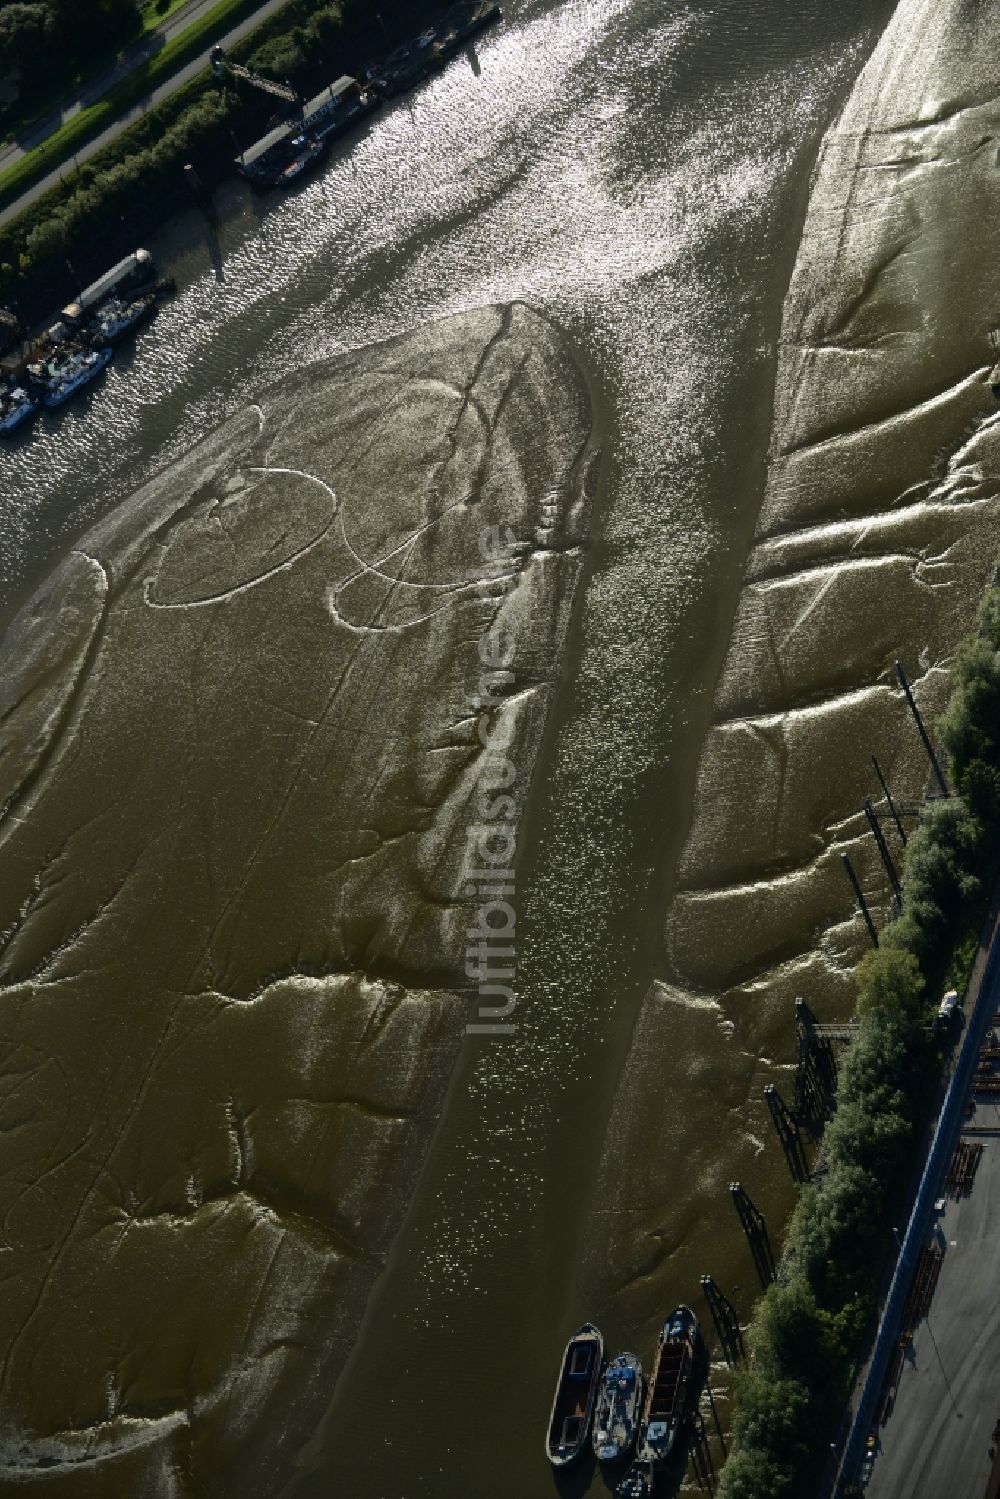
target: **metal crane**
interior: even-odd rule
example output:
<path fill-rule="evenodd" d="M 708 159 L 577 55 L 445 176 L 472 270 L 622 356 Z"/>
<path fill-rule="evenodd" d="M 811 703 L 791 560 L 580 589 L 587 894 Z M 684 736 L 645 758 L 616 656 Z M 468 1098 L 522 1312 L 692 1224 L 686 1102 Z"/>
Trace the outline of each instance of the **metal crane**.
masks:
<path fill-rule="evenodd" d="M 265 77 L 229 59 L 221 46 L 215 46 L 212 50 L 210 56 L 213 73 L 216 79 L 224 80 L 227 74 L 242 79 L 261 90 L 285 100 L 294 105 L 301 105 L 302 99 L 299 93 L 288 83 L 283 84 Z"/>

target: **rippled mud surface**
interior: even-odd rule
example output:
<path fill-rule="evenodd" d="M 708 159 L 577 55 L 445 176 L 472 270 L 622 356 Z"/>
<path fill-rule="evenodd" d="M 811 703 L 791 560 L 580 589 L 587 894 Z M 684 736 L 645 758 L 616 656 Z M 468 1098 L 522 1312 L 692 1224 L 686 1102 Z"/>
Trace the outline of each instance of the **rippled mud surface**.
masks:
<path fill-rule="evenodd" d="M 11 1099 L 58 1098 L 60 1113 L 11 1103 L 9 1192 L 27 1188 L 8 1322 L 9 1481 L 111 1495 L 190 1493 L 192 1473 L 298 1499 L 542 1499 L 555 1491 L 542 1446 L 553 1375 L 566 1335 L 586 1316 L 649 1362 L 658 1320 L 710 1270 L 744 1311 L 755 1287 L 725 1185 L 739 1175 L 776 1227 L 792 1193 L 759 1098 L 766 1080 L 788 1086 L 795 994 L 831 1016 L 850 1006 L 849 966 L 863 945 L 838 854 L 850 849 L 880 916 L 886 892 L 858 816 L 876 751 L 904 801 L 921 797 L 927 771 L 889 674 L 899 654 L 932 712 L 996 551 L 991 327 L 1000 323 L 989 240 L 996 189 L 988 10 L 907 4 L 823 149 L 820 144 L 894 9 L 889 0 L 510 0 L 503 28 L 371 125 L 297 194 L 249 201 L 234 190 L 217 236 L 192 217 L 164 241 L 183 291 L 93 393 L 4 454 L 0 562 L 5 619 L 57 563 L 60 623 L 43 603 L 9 644 L 19 747 L 0 760 L 14 787 L 2 875 L 8 968 Z M 459 980 L 461 852 L 477 637 L 491 606 L 462 588 L 475 548 L 459 507 L 423 524 L 473 483 L 520 543 L 510 614 L 520 680 L 504 711 L 516 724 L 518 994 L 513 1037 L 459 1037 L 472 996 Z M 589 433 L 595 420 L 606 459 L 595 526 L 587 526 Z M 585 1463 L 561 1492 L 607 1491 Z"/>
<path fill-rule="evenodd" d="M 894 660 L 902 658 L 929 721 L 945 704 L 950 653 L 969 630 L 1000 550 L 1000 417 L 994 392 L 1000 285 L 989 227 L 1000 204 L 1000 105 L 997 101 L 990 26 L 965 5 L 903 3 L 824 147 L 783 320 L 771 458 L 763 504 L 698 770 L 692 823 L 665 923 L 666 974 L 647 994 L 614 1113 L 601 1179 L 614 1210 L 593 1219 L 587 1251 L 593 1293 L 624 1299 L 631 1316 L 721 1261 L 713 1209 L 733 1177 L 779 1219 L 790 1195 L 762 1099 L 762 1084 L 775 1081 L 790 1098 L 791 1001 L 801 994 L 824 1019 L 850 1012 L 850 968 L 868 943 L 840 863 L 849 854 L 880 920 L 891 892 L 860 808 L 878 792 L 868 757 L 876 753 L 899 802 L 913 807 L 924 797 L 929 767 L 895 679 Z M 644 1150 L 668 1072 L 682 1100 L 655 1156 Z M 673 1194 L 681 1178 L 687 1186 L 680 1214 Z M 719 1142 L 719 1116 L 731 1123 L 729 1139 Z"/>
<path fill-rule="evenodd" d="M 3 646 L 0 856 L 0 1175 L 4 1295 L 0 1321 L 4 1423 L 0 1485 L 32 1480 L 84 1495 L 272 1494 L 289 1461 L 288 1439 L 318 1418 L 407 1204 L 469 1013 L 463 957 L 472 908 L 463 897 L 482 811 L 486 724 L 519 761 L 523 801 L 549 701 L 586 533 L 594 459 L 590 397 L 566 343 L 539 314 L 514 306 L 476 312 L 307 371 L 264 393 L 84 536 L 14 623 Z M 480 640 L 491 630 L 518 654 L 493 707 L 476 711 Z M 503 565 L 488 566 L 480 537 L 503 533 Z M 262 1418 L 280 1402 L 297 1407 L 284 1432 Z"/>
<path fill-rule="evenodd" d="M 671 1003 L 667 1062 L 633 1102 L 646 1121 L 619 1173 L 598 1175 L 605 1132 L 644 991 L 665 972 L 662 928 L 763 483 L 780 318 L 819 140 L 891 10 L 890 0 L 699 0 L 510 0 L 506 23 L 424 89 L 386 111 L 318 178 L 285 199 L 231 197 L 217 236 L 193 216 L 160 245 L 183 289 L 95 391 L 4 453 L 0 573 L 5 618 L 75 546 L 56 590 L 80 624 L 50 638 L 51 682 L 72 680 L 114 640 L 123 681 L 100 675 L 108 758 L 66 756 L 61 804 L 8 830 L 26 852 L 2 872 L 11 924 L 25 903 L 38 940 L 9 978 L 11 1023 L 30 1029 L 27 1078 L 67 1057 L 65 1098 L 86 1095 L 80 1123 L 29 1147 L 9 1136 L 12 1192 L 55 1162 L 48 1226 L 19 1248 L 20 1298 L 8 1304 L 7 1483 L 93 1495 L 188 1495 L 201 1472 L 210 1490 L 381 1499 L 540 1499 L 554 1490 L 541 1445 L 554 1368 L 568 1333 L 587 1315 L 648 1361 L 659 1316 L 693 1289 L 687 1262 L 663 1260 L 645 1280 L 594 1276 L 587 1226 L 636 1208 L 687 1118 L 702 1113 L 698 1153 L 684 1153 L 650 1224 L 665 1243 L 711 1232 L 714 1270 L 731 1287 L 742 1261 L 727 1198 L 704 1190 L 745 1121 L 711 1103 L 743 1087 L 713 1010 Z M 455 997 L 453 879 L 437 875 L 418 816 L 457 816 L 464 750 L 455 726 L 475 685 L 477 605 L 461 599 L 423 625 L 422 589 L 395 588 L 369 569 L 451 588 L 468 562 L 468 539 L 451 522 L 414 540 L 415 506 L 386 507 L 398 481 L 432 495 L 438 472 L 462 486 L 438 440 L 469 370 L 457 333 L 436 365 L 425 351 L 454 313 L 529 303 L 508 338 L 515 357 L 538 350 L 531 415 L 517 414 L 519 473 L 552 425 L 576 432 L 586 383 L 608 461 L 577 622 L 559 659 L 573 555 L 555 594 L 541 587 L 564 542 L 581 538 L 574 508 L 529 563 L 539 588 L 518 629 L 523 734 L 516 757 L 522 840 L 516 878 L 519 983 L 513 1038 L 467 1037 L 429 1142 L 470 996 Z M 82 534 L 162 473 L 188 475 L 162 502 L 163 536 L 136 534 L 151 563 L 116 564 L 130 525 L 112 520 L 107 554 Z M 356 490 L 333 454 L 345 397 L 381 434 Z M 41 963 L 65 943 L 89 956 L 69 977 L 91 1029 L 82 1053 Z M 388 394 L 377 352 L 405 333 L 416 373 L 409 425 Z M 518 537 L 547 530 L 565 451 L 518 505 Z M 20 696 L 22 758 L 77 711 Z M 356 664 L 293 789 L 289 778 L 350 650 Z M 388 1009 L 378 1068 L 364 1070 L 364 1023 Z M 36 908 L 33 883 L 65 835 L 75 831 Z M 311 364 L 332 360 L 319 384 L 324 421 L 308 420 Z M 95 557 L 127 610 L 97 604 Z M 227 449 L 204 449 L 192 474 L 190 453 L 220 427 Z M 238 899 L 225 866 L 253 859 Z M 211 1226 L 204 1264 L 181 1248 Z M 255 859 L 256 844 L 287 789 L 288 803 Z M 273 496 L 295 512 L 294 526 L 275 525 Z M 492 313 L 471 340 L 481 354 L 496 325 Z M 399 638 L 373 636 L 379 610 Z M 696 1053 L 682 1021 L 702 1024 Z M 575 1490 L 602 1481 L 584 1465 Z"/>

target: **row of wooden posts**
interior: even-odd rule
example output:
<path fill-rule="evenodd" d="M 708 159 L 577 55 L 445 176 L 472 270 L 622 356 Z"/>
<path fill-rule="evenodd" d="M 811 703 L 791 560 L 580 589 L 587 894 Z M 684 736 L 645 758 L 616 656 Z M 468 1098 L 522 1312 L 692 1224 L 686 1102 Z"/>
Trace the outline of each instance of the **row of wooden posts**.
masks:
<path fill-rule="evenodd" d="M 764 1088 L 764 1099 L 793 1181 L 800 1185 L 810 1178 L 803 1131 L 817 1141 L 830 1114 L 836 1090 L 837 1070 L 834 1042 L 850 1042 L 857 1022 L 840 1025 L 819 1024 L 806 1002 L 798 998 L 794 1004 L 798 1054 L 794 1103 L 790 1106 L 773 1084 Z M 729 1191 L 763 1289 L 776 1279 L 776 1262 L 763 1215 L 740 1182 L 732 1182 Z M 710 1275 L 701 1276 L 701 1287 L 726 1363 L 733 1368 L 746 1358 L 742 1326 L 734 1306 Z M 895 662 L 896 674 L 930 764 L 936 795 L 949 796 L 949 786 L 921 716 L 902 665 Z M 864 812 L 892 890 L 893 904 L 898 911 L 903 885 L 871 798 L 865 798 Z M 903 848 L 908 843 L 903 818 L 917 816 L 919 810 L 896 804 L 876 756 L 871 763 Z M 852 861 L 846 853 L 841 856 L 873 946 L 878 947 L 878 933 Z"/>
<path fill-rule="evenodd" d="M 924 724 L 902 665 L 897 660 L 895 670 L 930 764 L 936 793 L 946 798 L 950 793 L 948 783 Z M 892 888 L 894 908 L 898 910 L 902 895 L 901 881 L 887 844 L 881 825 L 870 798 L 865 798 L 864 811 L 884 868 Z M 842 853 L 841 858 L 873 946 L 879 947 L 878 933 L 859 880 L 849 855 Z M 872 755 L 872 763 L 887 804 L 888 810 L 904 847 L 907 841 L 902 817 L 918 815 L 918 810 L 901 808 L 894 802 L 884 776 L 876 758 Z"/>

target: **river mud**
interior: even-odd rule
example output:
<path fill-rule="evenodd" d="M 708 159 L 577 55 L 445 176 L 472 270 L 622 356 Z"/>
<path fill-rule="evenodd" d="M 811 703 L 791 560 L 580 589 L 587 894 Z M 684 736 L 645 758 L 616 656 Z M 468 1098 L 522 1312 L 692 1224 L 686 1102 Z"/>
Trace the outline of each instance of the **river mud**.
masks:
<path fill-rule="evenodd" d="M 700 1273 L 728 1274 L 743 1313 L 755 1293 L 748 1252 L 719 1242 L 718 1209 L 730 1180 L 741 1179 L 776 1231 L 789 1208 L 792 1191 L 763 1101 L 763 1085 L 774 1082 L 791 1102 L 795 997 L 804 997 L 822 1019 L 844 1019 L 853 1008 L 852 968 L 869 943 L 840 859 L 850 855 L 878 923 L 888 916 L 890 887 L 862 813 L 864 797 L 880 798 L 869 757 L 877 755 L 899 804 L 912 811 L 924 798 L 930 769 L 893 669 L 902 660 L 925 718 L 932 723 L 947 699 L 949 662 L 994 574 L 1000 543 L 1000 417 L 995 396 L 1000 280 L 991 231 L 1000 203 L 1000 116 L 994 56 L 996 8 L 904 0 L 822 146 L 801 245 L 783 314 L 768 481 L 697 775 L 691 824 L 664 926 L 665 970 L 644 1001 L 614 1109 L 600 1176 L 601 1211 L 591 1217 L 584 1283 L 594 1301 L 638 1324 L 692 1291 Z M 901 859 L 900 840 L 886 821 L 892 854 Z"/>
<path fill-rule="evenodd" d="M 406 1095 L 386 1054 L 387 1088 L 346 1096 L 414 1117 L 409 1170 L 388 1147 L 381 1158 L 388 1225 L 351 1310 L 343 1276 L 325 1304 L 295 1281 L 315 1315 L 257 1365 L 262 1393 L 245 1459 L 227 1434 L 242 1410 L 198 1426 L 197 1472 L 246 1476 L 244 1493 L 295 1493 L 297 1499 L 541 1499 L 554 1491 L 542 1444 L 555 1371 L 569 1332 L 596 1316 L 609 1346 L 633 1348 L 648 1363 L 663 1312 L 697 1294 L 696 1272 L 711 1268 L 743 1308 L 747 1259 L 725 1190 L 747 1090 L 765 1031 L 777 1063 L 788 1061 L 790 996 L 828 972 L 824 954 L 810 955 L 783 999 L 767 969 L 784 939 L 777 909 L 755 959 L 714 960 L 706 933 L 697 962 L 739 971 L 746 1002 L 724 1013 L 715 993 L 673 970 L 697 950 L 682 934 L 668 970 L 662 935 L 763 489 L 781 317 L 821 140 L 891 12 L 890 0 L 509 0 L 502 27 L 332 152 L 324 169 L 289 195 L 223 194 L 215 226 L 190 217 L 157 245 L 181 290 L 93 390 L 4 452 L 0 516 L 0 616 L 5 622 L 84 533 L 226 422 L 245 459 L 203 501 L 221 519 L 227 499 L 264 511 L 272 480 L 258 476 L 261 390 L 301 388 L 308 365 L 345 373 L 359 361 L 392 422 L 372 360 L 402 334 L 427 347 L 476 307 L 529 303 L 541 316 L 520 326 L 534 348 L 555 323 L 579 352 L 605 452 L 600 510 L 555 693 L 533 686 L 546 653 L 519 624 L 520 712 L 535 712 L 518 744 L 517 999 L 512 1036 L 470 1035 L 450 1065 L 471 1005 L 443 948 L 431 975 L 399 940 L 401 908 L 421 891 L 419 945 L 448 936 L 447 886 L 417 857 L 392 887 L 389 853 L 420 841 L 396 821 L 460 771 L 460 748 L 430 739 L 389 805 L 370 806 L 354 755 L 355 719 L 295 807 L 295 837 L 264 860 L 271 881 L 247 882 L 250 920 L 228 920 L 218 1002 L 282 982 L 263 1007 L 341 978 L 364 998 L 369 944 L 380 932 L 392 946 L 373 978 L 402 987 L 409 1016 L 440 1005 L 440 1044 Z M 285 481 L 296 522 L 239 551 L 240 582 L 222 525 L 210 546 L 179 516 L 174 557 L 132 613 L 159 609 L 190 642 L 210 613 L 223 620 L 201 653 L 226 675 L 235 643 L 228 623 L 330 546 L 320 478 L 342 499 L 348 481 L 316 466 L 304 432 Z M 171 726 L 175 756 L 194 768 L 214 753 L 219 806 L 257 826 L 258 698 L 317 718 L 310 685 L 336 612 L 349 633 L 381 606 L 397 630 L 425 607 L 343 555 L 356 580 L 285 624 L 255 677 L 236 669 L 229 707 L 246 729 L 215 744 Z M 26 1444 L 11 1484 L 55 1483 L 104 1496 L 185 1491 L 183 1399 L 163 1394 L 159 1413 L 178 1420 L 172 1468 L 161 1445 L 76 1467 L 62 1447 L 68 1403 L 53 1400 L 47 1447 Z M 46 1320 L 38 1372 L 79 1361 L 80 1449 L 110 1426 L 100 1328 Z M 200 1093 L 235 1100 L 220 1188 L 235 1196 L 245 1054 L 220 1052 L 218 1085 L 194 1063 L 174 1091 L 174 1116 L 202 1120 Z M 633 1235 L 639 1178 L 661 1184 L 665 1156 L 677 1163 L 634 1259 L 646 1280 L 593 1272 L 615 1214 Z M 444 733 L 423 692 L 455 700 L 457 684 L 420 653 L 409 659 L 411 689 L 380 720 L 399 750 L 422 725 Z M 754 883 L 745 822 L 730 813 L 716 825 L 718 873 L 684 875 L 682 898 Z M 81 621 L 52 652 L 63 682 L 87 660 L 98 578 L 83 556 L 59 592 Z M 329 836 L 337 857 L 352 857 L 351 896 L 365 914 L 299 918 L 335 892 L 317 869 L 317 845 Z M 802 713 L 815 707 L 812 623 L 831 628 L 819 602 L 781 661 Z M 774 882 L 817 853 L 788 808 L 766 876 Z M 470 554 L 449 544 L 427 572 L 430 535 L 414 545 L 415 580 L 453 585 Z M 392 549 L 396 533 L 363 532 L 365 505 L 348 507 L 346 540 L 368 564 Z M 127 1369 L 161 1377 L 171 1325 L 165 1315 Z M 454 672 L 476 692 L 478 617 L 471 602 Z M 94 777 L 72 816 L 80 824 L 131 785 Z M 332 1360 L 304 1391 L 293 1369 L 297 1337 Z M 539 548 L 537 566 L 576 566 L 574 526 Z M 40 697 L 23 704 L 25 759 L 54 712 Z M 92 1055 L 122 1051 L 134 1021 L 116 1008 Z M 557 403 L 583 378 L 561 355 L 543 374 Z M 174 820 L 188 827 L 197 781 L 176 768 Z M 149 653 L 141 703 L 155 702 L 171 653 Z M 259 1327 L 269 1327 L 293 1271 L 264 1285 Z M 327 1184 L 323 1220 L 348 1235 L 354 1221 Z M 372 670 L 371 702 L 399 689 L 400 667 Z M 623 1137 L 632 1113 L 614 1100 L 624 1072 L 643 1126 Z M 598 1172 L 611 1110 L 620 1171 Z M 563 1488 L 567 1496 L 604 1483 L 585 1461 Z M 327 973 L 326 930 L 358 966 Z M 331 1398 L 307 1448 L 291 1456 L 291 1438 Z M 228 1349 L 204 1295 L 205 1337 L 223 1361 Z M 539 400 L 521 443 L 525 452 L 549 429 Z M 286 1132 L 278 1182 L 307 1158 Z M 848 903 L 827 940 L 857 947 Z M 729 719 L 758 712 L 734 678 Z M 760 1167 L 775 1153 L 762 1129 L 745 1152 Z M 265 933 L 287 925 L 305 944 L 278 942 L 284 973 Z M 436 465 L 401 422 L 400 449 Z M 797 533 L 773 539 L 795 573 Z M 359 802 L 345 809 L 339 755 Z M 43 1400 L 19 1371 L 24 1410 Z M 817 790 L 801 774 L 788 783 L 797 797 Z M 78 879 L 93 855 L 81 829 Z M 647 1047 L 659 1067 L 638 1084 Z M 257 1312 L 241 1335 L 257 1350 Z M 139 1432 L 153 1408 L 131 1404 Z M 364 476 L 382 496 L 378 462 Z M 267 1108 L 292 1078 L 279 1074 Z"/>
<path fill-rule="evenodd" d="M 517 823 L 553 693 L 588 530 L 596 460 L 589 390 L 564 339 L 544 316 L 517 305 L 471 312 L 353 355 L 309 367 L 263 393 L 85 534 L 14 621 L 2 643 L 0 877 L 0 1133 L 4 1287 L 0 1485 L 87 1495 L 271 1494 L 325 1405 L 416 1182 L 466 1023 L 477 1019 L 464 958 L 486 832 Z M 495 819 L 493 765 L 518 760 L 505 823 Z M 511 665 L 481 684 L 498 651 Z"/>

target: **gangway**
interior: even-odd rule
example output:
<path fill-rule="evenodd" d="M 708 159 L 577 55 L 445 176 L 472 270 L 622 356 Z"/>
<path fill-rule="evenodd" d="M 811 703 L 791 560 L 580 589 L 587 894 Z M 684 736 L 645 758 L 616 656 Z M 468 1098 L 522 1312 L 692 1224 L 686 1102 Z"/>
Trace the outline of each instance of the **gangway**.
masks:
<path fill-rule="evenodd" d="M 297 106 L 302 106 L 302 96 L 288 83 L 281 83 L 263 76 L 242 65 L 231 60 L 222 47 L 217 45 L 212 50 L 210 56 L 213 74 L 218 79 L 224 81 L 227 75 L 241 79 L 251 84 L 252 86 Z"/>

